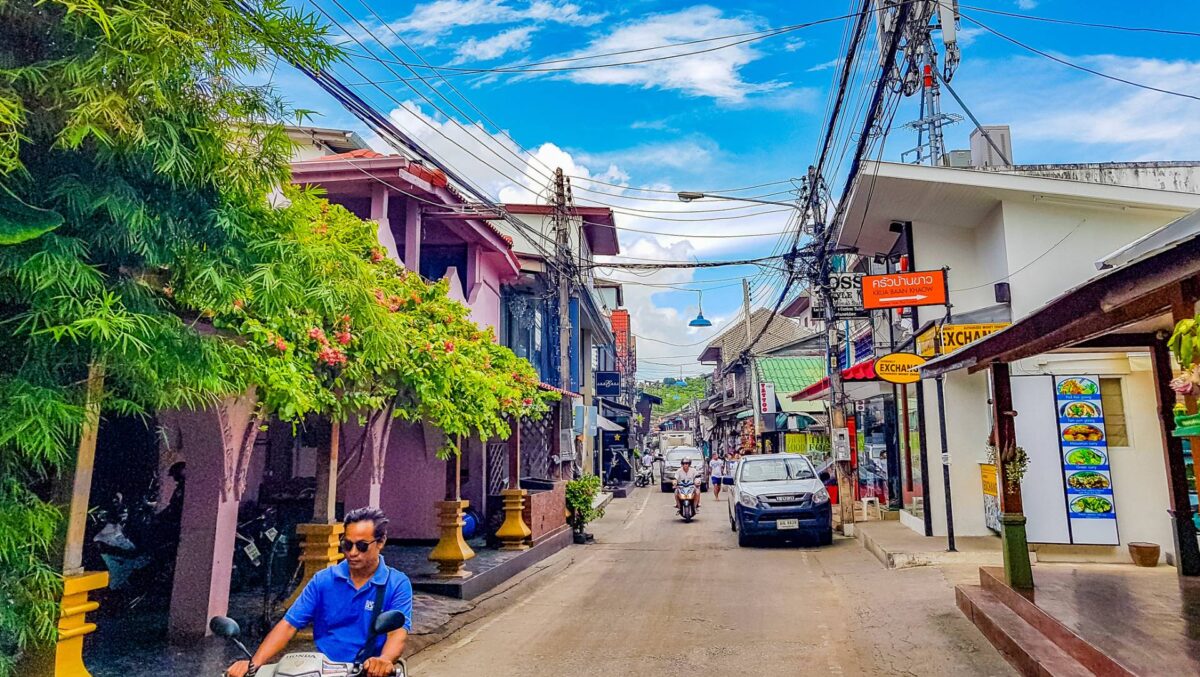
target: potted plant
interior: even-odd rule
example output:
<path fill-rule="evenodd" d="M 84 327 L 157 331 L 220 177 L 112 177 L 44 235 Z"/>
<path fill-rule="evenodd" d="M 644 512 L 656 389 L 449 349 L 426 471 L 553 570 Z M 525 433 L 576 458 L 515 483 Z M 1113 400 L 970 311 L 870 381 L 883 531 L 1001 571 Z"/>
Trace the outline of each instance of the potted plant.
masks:
<path fill-rule="evenodd" d="M 570 481 L 566 484 L 566 506 L 569 512 L 569 523 L 572 528 L 575 542 L 581 544 L 586 543 L 591 537 L 583 531 L 587 524 L 603 516 L 603 509 L 594 506 L 595 498 L 600 492 L 602 487 L 600 477 L 593 475 L 587 475 L 578 479 Z"/>
<path fill-rule="evenodd" d="M 1168 343 L 1169 348 L 1176 358 L 1182 369 L 1181 375 L 1172 380 L 1170 386 L 1178 394 L 1187 397 L 1200 396 L 1200 314 L 1195 318 L 1185 319 L 1178 322 Z M 1176 437 L 1200 436 L 1200 413 L 1188 414 L 1186 410 L 1176 407 L 1175 412 L 1176 429 L 1173 433 Z"/>

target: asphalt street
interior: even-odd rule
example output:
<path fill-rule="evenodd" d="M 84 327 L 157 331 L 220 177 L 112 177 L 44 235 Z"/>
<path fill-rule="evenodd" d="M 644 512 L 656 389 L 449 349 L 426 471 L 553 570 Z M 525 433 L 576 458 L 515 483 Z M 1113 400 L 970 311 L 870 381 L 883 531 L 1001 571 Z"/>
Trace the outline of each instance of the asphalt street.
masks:
<path fill-rule="evenodd" d="M 974 572 L 928 567 L 889 572 L 854 540 L 839 537 L 829 547 L 787 545 L 739 548 L 729 526 L 725 503 L 708 496 L 696 521 L 684 524 L 674 513 L 671 495 L 643 488 L 633 497 L 612 502 L 604 519 L 591 526 L 597 542 L 569 550 L 574 561 L 497 613 L 480 619 L 409 659 L 410 673 L 420 677 L 458 677 L 468 675 L 817 675 L 1012 675 L 1016 673 L 954 606 L 953 583 L 968 579 Z"/>

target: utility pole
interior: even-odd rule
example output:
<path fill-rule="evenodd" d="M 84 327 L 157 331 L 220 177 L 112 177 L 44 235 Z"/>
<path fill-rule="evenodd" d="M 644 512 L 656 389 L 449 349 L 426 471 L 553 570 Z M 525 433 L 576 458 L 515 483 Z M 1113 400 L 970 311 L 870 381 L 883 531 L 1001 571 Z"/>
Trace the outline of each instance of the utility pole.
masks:
<path fill-rule="evenodd" d="M 748 279 L 742 278 L 743 289 L 747 350 L 746 355 L 747 369 L 750 373 L 750 380 L 751 386 L 750 401 L 753 415 L 752 419 L 754 431 L 754 448 L 759 450 L 762 431 L 757 375 L 753 359 L 749 349 L 753 341 L 750 285 Z"/>
<path fill-rule="evenodd" d="M 572 328 L 570 318 L 570 281 L 569 272 L 571 264 L 570 221 L 568 212 L 566 182 L 562 169 L 556 167 L 554 179 L 554 200 L 553 225 L 555 233 L 559 330 L 559 368 L 561 389 L 570 391 L 570 345 Z M 578 457 L 573 432 L 574 420 L 569 398 L 564 398 L 560 403 L 560 464 L 565 450 L 562 446 L 569 440 L 571 457 L 574 465 Z M 601 468 L 593 468 L 597 474 L 603 474 Z"/>

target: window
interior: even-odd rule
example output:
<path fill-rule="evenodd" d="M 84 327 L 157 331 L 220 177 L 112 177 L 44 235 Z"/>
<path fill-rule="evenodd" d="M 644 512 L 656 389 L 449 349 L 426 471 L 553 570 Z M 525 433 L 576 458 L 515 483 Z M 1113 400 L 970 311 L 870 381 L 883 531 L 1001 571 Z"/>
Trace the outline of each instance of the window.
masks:
<path fill-rule="evenodd" d="M 1129 447 L 1129 440 L 1124 405 L 1122 382 L 1121 378 L 1100 378 L 1101 401 L 1105 424 L 1105 428 L 1108 439 L 1108 447 Z"/>

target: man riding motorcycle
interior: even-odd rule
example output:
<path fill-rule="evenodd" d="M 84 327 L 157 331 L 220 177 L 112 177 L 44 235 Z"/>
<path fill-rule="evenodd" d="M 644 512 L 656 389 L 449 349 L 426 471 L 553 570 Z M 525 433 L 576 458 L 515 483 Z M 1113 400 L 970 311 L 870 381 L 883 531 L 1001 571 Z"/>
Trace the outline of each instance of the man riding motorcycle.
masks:
<path fill-rule="evenodd" d="M 316 648 L 332 661 L 354 663 L 360 650 L 372 635 L 373 618 L 382 612 L 396 610 L 405 614 L 405 627 L 376 638 L 363 663 L 363 674 L 369 677 L 385 677 L 392 674 L 395 662 L 401 657 L 411 624 L 413 597 L 411 582 L 405 574 L 386 565 L 380 553 L 385 543 L 388 520 L 380 509 L 360 508 L 346 515 L 341 547 L 345 560 L 316 574 L 305 587 L 285 616 L 266 636 L 251 659 L 235 662 L 225 673 L 230 677 L 245 677 L 283 651 L 298 631 L 311 623 Z M 383 604 L 377 612 L 376 604 Z"/>
<path fill-rule="evenodd" d="M 677 489 L 681 482 L 689 482 L 695 485 L 699 485 L 699 473 L 691 467 L 691 458 L 684 457 L 681 461 L 680 467 L 676 472 L 674 478 L 674 484 Z M 681 511 L 682 507 L 682 502 L 677 490 L 675 496 L 677 511 Z M 700 492 L 696 491 L 694 497 L 695 507 L 697 511 L 700 506 Z"/>

